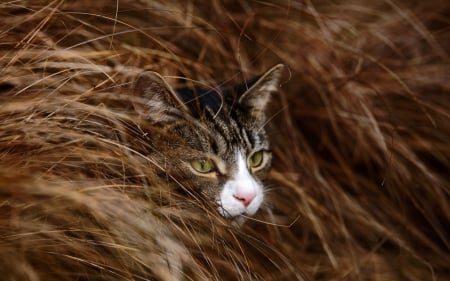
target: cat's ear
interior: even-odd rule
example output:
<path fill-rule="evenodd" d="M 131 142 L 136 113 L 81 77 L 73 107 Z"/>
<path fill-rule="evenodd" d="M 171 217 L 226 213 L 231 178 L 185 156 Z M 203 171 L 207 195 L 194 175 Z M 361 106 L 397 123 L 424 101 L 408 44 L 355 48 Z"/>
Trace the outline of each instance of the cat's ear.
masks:
<path fill-rule="evenodd" d="M 188 108 L 186 106 L 180 99 L 169 84 L 165 80 L 162 76 L 155 72 L 146 71 L 142 73 L 138 76 L 134 86 L 132 103 L 137 113 L 143 118 L 151 122 L 170 122 L 178 119 L 188 112 Z"/>
<path fill-rule="evenodd" d="M 272 93 L 278 91 L 280 78 L 284 69 L 284 64 L 278 64 L 269 70 L 260 77 L 239 99 L 239 104 L 246 110 L 247 110 L 251 117 L 257 120 L 265 120 L 265 110 L 270 100 Z"/>

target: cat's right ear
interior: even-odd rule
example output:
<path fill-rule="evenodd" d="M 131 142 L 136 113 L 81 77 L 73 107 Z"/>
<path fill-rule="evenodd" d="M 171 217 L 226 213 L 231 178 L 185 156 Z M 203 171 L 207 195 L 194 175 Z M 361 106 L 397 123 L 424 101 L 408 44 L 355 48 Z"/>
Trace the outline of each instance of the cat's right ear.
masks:
<path fill-rule="evenodd" d="M 137 79 L 134 85 L 132 103 L 136 111 L 140 117 L 154 123 L 163 122 L 169 122 L 174 121 L 182 117 L 189 110 L 186 106 L 180 99 L 171 87 L 159 73 L 147 71 L 140 74 Z"/>
<path fill-rule="evenodd" d="M 270 100 L 272 92 L 277 92 L 279 88 L 279 81 L 283 71 L 285 67 L 283 64 L 278 64 L 270 69 L 259 78 L 239 99 L 239 104 L 244 107 L 251 117 L 260 122 L 263 122 L 265 119 L 265 110 Z"/>

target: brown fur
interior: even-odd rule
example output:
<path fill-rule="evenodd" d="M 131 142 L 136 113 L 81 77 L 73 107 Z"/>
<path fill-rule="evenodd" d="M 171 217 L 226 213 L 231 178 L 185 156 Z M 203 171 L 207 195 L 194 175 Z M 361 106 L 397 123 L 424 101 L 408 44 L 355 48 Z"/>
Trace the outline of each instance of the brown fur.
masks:
<path fill-rule="evenodd" d="M 2 280 L 416 280 L 445 280 L 449 278 L 449 195 L 450 77 L 449 64 L 450 34 L 447 20 L 450 8 L 446 1 L 388 1 L 373 5 L 347 0 L 334 5 L 326 1 L 253 2 L 119 1 L 119 11 L 112 3 L 89 1 L 28 1 L 0 4 L 0 67 L 0 275 Z M 235 83 L 254 76 L 281 60 L 291 69 L 275 102 L 270 127 L 275 156 L 266 207 L 239 229 L 215 213 L 214 209 L 194 194 L 175 192 L 177 185 L 156 175 L 161 171 L 152 167 L 141 153 L 147 144 L 133 138 L 126 124 L 147 126 L 130 113 L 128 96 L 134 76 L 145 70 L 155 70 L 168 78 L 171 84 L 204 85 L 212 86 L 230 77 Z"/>

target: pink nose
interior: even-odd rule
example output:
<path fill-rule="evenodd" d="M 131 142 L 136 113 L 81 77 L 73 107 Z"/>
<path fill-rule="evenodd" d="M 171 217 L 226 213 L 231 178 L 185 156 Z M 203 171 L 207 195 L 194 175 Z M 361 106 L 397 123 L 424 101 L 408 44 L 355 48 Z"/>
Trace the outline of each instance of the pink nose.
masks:
<path fill-rule="evenodd" d="M 243 203 L 246 208 L 253 200 L 256 196 L 256 193 L 252 192 L 248 192 L 250 193 L 239 193 L 234 195 L 235 198 Z"/>

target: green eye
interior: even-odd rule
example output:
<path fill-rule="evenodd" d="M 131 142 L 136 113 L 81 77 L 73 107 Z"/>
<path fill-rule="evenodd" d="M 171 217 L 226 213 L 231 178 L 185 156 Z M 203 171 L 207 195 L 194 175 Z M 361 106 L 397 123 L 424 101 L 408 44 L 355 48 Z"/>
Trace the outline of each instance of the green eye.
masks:
<path fill-rule="evenodd" d="M 258 151 L 254 153 L 249 157 L 249 166 L 254 168 L 260 166 L 262 164 L 263 160 L 264 152 L 262 151 Z"/>
<path fill-rule="evenodd" d="M 215 167 L 214 162 L 210 159 L 196 159 L 198 160 L 194 160 L 190 163 L 193 169 L 200 173 L 209 173 L 213 171 Z"/>

